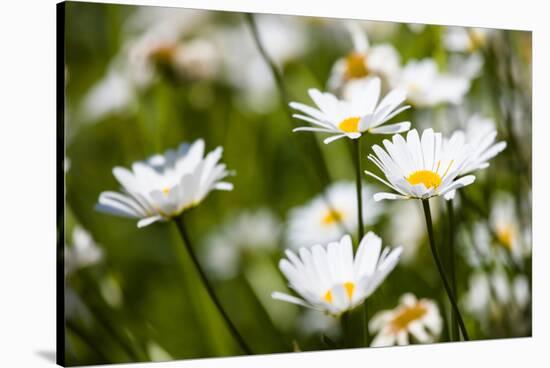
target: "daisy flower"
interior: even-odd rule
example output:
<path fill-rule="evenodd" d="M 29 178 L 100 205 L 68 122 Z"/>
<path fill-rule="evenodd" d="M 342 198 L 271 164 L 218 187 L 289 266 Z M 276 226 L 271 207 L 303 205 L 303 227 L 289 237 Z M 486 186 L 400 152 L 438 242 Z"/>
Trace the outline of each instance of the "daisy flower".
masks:
<path fill-rule="evenodd" d="M 484 118 L 478 115 L 473 115 L 468 122 L 468 128 L 466 132 L 459 130 L 454 132 L 451 138 L 459 141 L 466 142 L 471 149 L 469 154 L 470 160 L 458 175 L 464 175 L 478 170 L 487 168 L 490 165 L 488 161 L 496 156 L 506 148 L 507 143 L 503 141 L 495 143 L 497 132 L 494 126 L 494 122 L 492 119 Z M 445 199 L 450 199 L 454 198 L 455 191 L 450 191 L 445 195 Z M 446 140 L 445 144 L 449 144 Z"/>
<path fill-rule="evenodd" d="M 342 101 L 329 92 L 321 92 L 316 89 L 309 89 L 309 94 L 317 107 L 313 107 L 297 102 L 291 102 L 289 106 L 303 114 L 296 114 L 292 116 L 315 125 L 315 127 L 303 127 L 295 128 L 292 132 L 305 131 L 328 133 L 333 134 L 324 140 L 325 145 L 343 137 L 357 139 L 364 133 L 368 132 L 374 134 L 389 134 L 403 132 L 409 130 L 411 123 L 407 121 L 388 125 L 381 127 L 381 125 L 411 106 L 405 106 L 397 108 L 406 98 L 405 92 L 400 89 L 393 90 L 389 93 L 379 102 L 381 90 L 381 82 L 378 77 L 364 80 L 355 81 L 348 89 L 348 95 Z"/>
<path fill-rule="evenodd" d="M 401 297 L 399 306 L 392 310 L 382 311 L 373 316 L 369 323 L 369 329 L 378 333 L 370 345 L 376 347 L 398 345 L 405 345 L 409 344 L 409 335 L 421 343 L 431 343 L 436 341 L 442 331 L 443 323 L 437 304 L 433 300 L 423 299 L 418 300 L 412 293 L 407 293 Z"/>
<path fill-rule="evenodd" d="M 353 50 L 344 57 L 337 60 L 333 66 L 331 72 L 328 82 L 328 88 L 332 91 L 342 91 L 348 82 L 374 76 L 379 76 L 384 80 L 388 80 L 400 71 L 400 56 L 393 46 L 389 44 L 382 44 L 370 46 L 366 33 L 357 22 L 348 23 L 348 28 L 353 44 Z"/>
<path fill-rule="evenodd" d="M 100 193 L 97 209 L 114 215 L 133 218 L 139 218 L 138 227 L 143 227 L 158 221 L 167 221 L 179 215 L 185 210 L 196 206 L 213 190 L 232 190 L 232 184 L 221 180 L 229 175 L 225 165 L 218 163 L 222 155 L 222 147 L 218 147 L 204 157 L 205 143 L 200 139 L 191 144 L 181 144 L 177 150 L 168 150 L 162 155 L 154 155 L 147 160 L 133 163 L 131 170 L 120 167 L 113 168 L 113 174 L 122 187 L 123 193 L 109 191 Z"/>
<path fill-rule="evenodd" d="M 474 182 L 475 176 L 469 175 L 456 179 L 469 162 L 470 147 L 455 137 L 451 137 L 447 145 L 443 145 L 442 133 L 436 133 L 431 129 L 425 129 L 420 140 L 419 133 L 415 129 L 408 132 L 406 140 L 400 135 L 394 135 L 392 141 L 384 140 L 385 150 L 378 145 L 372 147 L 375 155 L 371 154 L 367 157 L 384 173 L 386 180 L 368 171 L 364 171 L 367 175 L 371 176 L 396 191 L 398 193 L 377 193 L 373 196 L 375 201 L 387 199 L 393 200 L 398 199 L 426 199 L 436 196 L 442 196 L 448 192 L 468 185 Z"/>
<path fill-rule="evenodd" d="M 355 233 L 358 226 L 356 187 L 354 182 L 341 181 L 334 183 L 326 189 L 325 193 L 319 195 L 304 205 L 290 210 L 286 235 L 286 242 L 292 249 L 298 249 L 303 246 L 310 246 L 314 244 L 330 242 L 338 240 L 347 232 Z M 365 225 L 371 225 L 376 222 L 381 212 L 381 206 L 372 200 L 373 190 L 370 185 L 362 184 L 363 197 L 363 217 Z"/>
<path fill-rule="evenodd" d="M 432 59 L 427 58 L 419 61 L 415 60 L 409 61 L 397 76 L 392 80 L 391 85 L 395 88 L 400 88 L 406 90 L 407 99 L 410 103 L 418 107 L 431 107 L 443 103 L 459 104 L 470 87 L 470 79 L 463 76 L 439 72 L 436 62 Z"/>
<path fill-rule="evenodd" d="M 352 241 L 350 235 L 345 235 L 338 241 L 322 245 L 318 244 L 311 247 L 302 247 L 297 254 L 290 250 L 285 251 L 288 259 L 282 259 L 279 264 L 280 270 L 289 281 L 289 285 L 301 298 L 278 292 L 272 294 L 272 298 L 321 311 L 334 316 L 338 316 L 362 304 L 377 288 L 394 268 L 398 262 L 401 251 L 400 247 L 392 250 L 388 247 L 382 251 L 382 239 L 370 231 L 362 238 L 355 257 L 353 253 Z"/>

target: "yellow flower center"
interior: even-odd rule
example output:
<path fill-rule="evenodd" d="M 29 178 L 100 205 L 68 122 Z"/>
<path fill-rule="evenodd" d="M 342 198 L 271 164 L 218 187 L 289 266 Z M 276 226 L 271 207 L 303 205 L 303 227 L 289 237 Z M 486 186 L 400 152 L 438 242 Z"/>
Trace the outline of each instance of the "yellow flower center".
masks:
<path fill-rule="evenodd" d="M 338 125 L 339 129 L 343 131 L 343 132 L 350 133 L 359 132 L 359 127 L 360 117 L 350 117 L 341 121 Z"/>
<path fill-rule="evenodd" d="M 174 56 L 176 49 L 175 44 L 169 43 L 164 43 L 166 44 L 161 44 L 150 51 L 149 55 L 150 59 L 154 62 L 161 64 L 169 64 L 172 60 Z"/>
<path fill-rule="evenodd" d="M 341 221 L 344 218 L 343 213 L 337 210 L 329 210 L 323 217 L 321 223 L 322 221 L 322 225 L 327 226 L 329 226 Z"/>
<path fill-rule="evenodd" d="M 343 285 L 345 288 L 349 299 L 351 300 L 354 292 L 355 284 L 352 282 L 345 282 Z M 329 290 L 325 293 L 324 298 L 324 300 L 329 303 L 332 303 L 333 299 L 331 290 Z"/>
<path fill-rule="evenodd" d="M 165 187 L 162 189 L 162 193 L 166 196 L 170 193 L 171 189 L 170 187 Z"/>
<path fill-rule="evenodd" d="M 440 185 L 442 180 L 438 173 L 428 170 L 419 170 L 409 175 L 406 179 L 411 185 L 424 184 L 427 189 L 436 188 Z"/>
<path fill-rule="evenodd" d="M 416 320 L 422 318 L 426 314 L 427 310 L 421 303 L 417 303 L 413 306 L 407 307 L 402 308 L 395 316 L 390 322 L 391 330 L 395 333 L 402 330 L 406 330 L 410 323 Z"/>
<path fill-rule="evenodd" d="M 512 250 L 513 242 L 513 240 L 515 236 L 515 232 L 512 226 L 501 226 L 503 227 L 499 227 L 496 231 L 496 235 L 499 242 L 501 244 L 509 250 Z"/>
<path fill-rule="evenodd" d="M 346 80 L 354 79 L 358 79 L 368 76 L 368 71 L 366 61 L 366 57 L 364 54 L 356 52 L 351 52 L 345 59 L 345 69 L 344 76 Z"/>
<path fill-rule="evenodd" d="M 469 33 L 469 40 L 468 51 L 470 52 L 474 52 L 485 44 L 486 38 L 484 34 L 478 31 L 474 30 L 469 30 L 468 35 Z"/>

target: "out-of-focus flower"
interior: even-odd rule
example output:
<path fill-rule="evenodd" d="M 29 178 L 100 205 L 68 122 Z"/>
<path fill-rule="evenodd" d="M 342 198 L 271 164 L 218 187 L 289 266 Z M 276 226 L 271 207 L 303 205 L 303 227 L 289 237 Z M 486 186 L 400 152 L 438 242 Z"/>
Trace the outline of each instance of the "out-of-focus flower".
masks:
<path fill-rule="evenodd" d="M 443 40 L 445 46 L 449 51 L 458 52 L 467 52 L 471 53 L 476 51 L 480 48 L 485 46 L 489 39 L 496 31 L 492 29 L 484 28 L 474 28 L 456 27 L 447 27 Z"/>
<path fill-rule="evenodd" d="M 338 321 L 334 318 L 319 311 L 311 309 L 306 309 L 300 316 L 297 321 L 299 328 L 300 332 L 307 336 L 320 333 L 333 337 L 337 337 L 340 333 L 340 327 Z"/>
<path fill-rule="evenodd" d="M 495 144 L 497 133 L 493 119 L 485 118 L 478 115 L 474 115 L 468 120 L 466 132 L 459 130 L 455 131 L 450 139 L 456 139 L 460 142 L 465 142 L 470 147 L 469 160 L 462 170 L 458 175 L 465 175 L 475 171 L 487 168 L 490 165 L 488 161 L 504 150 L 508 144 L 503 140 Z M 445 195 L 445 199 L 453 199 L 456 191 L 450 191 Z M 448 144 L 449 140 L 445 140 L 444 144 Z"/>
<path fill-rule="evenodd" d="M 436 196 L 442 196 L 448 192 L 468 185 L 474 182 L 475 176 L 469 175 L 456 179 L 470 159 L 469 155 L 470 149 L 465 143 L 452 136 L 447 145 L 443 145 L 441 133 L 436 133 L 431 129 L 424 130 L 421 140 L 418 133 L 415 129 L 408 132 L 406 140 L 400 135 L 394 135 L 392 141 L 387 140 L 383 141 L 386 151 L 376 144 L 372 148 L 375 154 L 369 154 L 368 158 L 383 172 L 387 181 L 368 171 L 364 172 L 396 191 L 398 193 L 376 193 L 373 197 L 375 201 L 387 199 L 393 200 L 398 199 L 426 199 Z"/>
<path fill-rule="evenodd" d="M 379 78 L 355 81 L 350 87 L 348 97 L 342 100 L 327 92 L 323 93 L 316 89 L 309 89 L 309 95 L 315 104 L 316 108 L 297 102 L 291 102 L 290 106 L 303 114 L 294 114 L 293 117 L 303 120 L 315 125 L 315 127 L 303 127 L 295 128 L 293 132 L 302 131 L 330 133 L 330 137 L 325 139 L 323 143 L 327 144 L 341 138 L 346 137 L 353 139 L 359 138 L 363 133 L 380 134 L 389 134 L 403 132 L 410 129 L 411 122 L 403 122 L 380 126 L 410 106 L 397 107 L 406 99 L 404 91 L 399 89 L 392 90 L 379 102 L 381 83 Z"/>
<path fill-rule="evenodd" d="M 262 209 L 244 211 L 230 218 L 227 222 L 223 224 L 219 230 L 207 237 L 206 242 L 205 262 L 211 274 L 216 277 L 222 279 L 227 279 L 235 276 L 239 268 L 242 254 L 249 251 L 259 251 L 268 252 L 274 249 L 277 244 L 281 230 L 281 225 L 277 217 L 268 208 L 260 208 Z"/>
<path fill-rule="evenodd" d="M 120 167 L 113 168 L 113 174 L 123 189 L 123 193 L 109 191 L 100 193 L 97 209 L 114 215 L 133 218 L 139 218 L 138 227 L 143 227 L 158 221 L 167 221 L 180 214 L 185 210 L 198 205 L 212 190 L 232 190 L 233 184 L 221 180 L 229 175 L 225 165 L 218 163 L 222 155 L 222 147 L 218 147 L 204 157 L 205 143 L 201 138 L 192 144 L 181 144 L 177 151 L 169 150 L 162 155 L 157 154 L 151 157 L 146 161 L 135 162 L 130 170 Z"/>
<path fill-rule="evenodd" d="M 503 246 L 508 251 L 516 261 L 520 260 L 531 255 L 531 246 L 529 229 L 525 229 L 523 234 L 513 198 L 509 193 L 499 192 L 495 197 L 491 210 L 489 222 L 492 229 L 497 238 L 499 244 Z"/>
<path fill-rule="evenodd" d="M 416 107 L 430 107 L 443 103 L 460 104 L 464 96 L 468 91 L 470 87 L 470 79 L 463 76 L 439 72 L 437 65 L 433 59 L 423 59 L 421 60 L 412 60 L 408 62 L 397 76 L 393 78 L 392 85 L 395 88 L 403 88 L 406 92 L 407 100 Z"/>
<path fill-rule="evenodd" d="M 409 334 L 420 343 L 431 343 L 436 341 L 441 333 L 443 326 L 443 322 L 437 305 L 433 300 L 423 299 L 418 300 L 413 294 L 407 293 L 401 297 L 399 306 L 392 310 L 382 311 L 373 316 L 369 323 L 369 329 L 374 332 L 379 331 L 370 346 L 376 347 L 398 345 L 405 345 L 409 344 Z"/>
<path fill-rule="evenodd" d="M 173 76 L 185 79 L 210 79 L 215 77 L 219 71 L 221 58 L 217 49 L 209 40 L 198 37 L 182 39 L 203 20 L 208 12 L 183 9 L 157 9 L 153 11 L 139 11 L 127 21 L 123 30 L 125 39 L 121 49 L 111 62 L 104 77 L 92 87 L 84 98 L 82 108 L 85 119 L 92 120 L 97 120 L 108 114 L 125 112 L 135 103 L 138 90 L 149 87 L 159 74 L 159 70 L 170 70 Z"/>
<path fill-rule="evenodd" d="M 114 68 L 110 68 L 105 77 L 93 86 L 84 98 L 82 107 L 83 113 L 88 120 L 97 120 L 104 116 L 112 113 L 114 114 L 121 113 L 127 110 L 135 98 L 135 91 L 130 80 L 121 72 Z"/>
<path fill-rule="evenodd" d="M 73 272 L 79 269 L 99 263 L 103 257 L 103 251 L 94 240 L 89 232 L 77 225 L 73 230 L 72 237 L 72 246 L 65 246 L 64 254 L 65 264 L 65 270 L 66 274 Z"/>
<path fill-rule="evenodd" d="M 156 362 L 171 361 L 175 359 L 163 348 L 157 343 L 153 341 L 149 341 L 147 344 L 147 353 L 149 357 L 152 362 Z"/>
<path fill-rule="evenodd" d="M 388 81 L 399 72 L 400 66 L 400 57 L 398 53 L 392 45 L 387 43 L 371 46 L 365 32 L 361 27 L 359 23 L 351 22 L 347 24 L 353 44 L 353 50 L 344 57 L 337 60 L 333 66 L 328 82 L 328 88 L 333 91 L 338 91 L 342 93 L 349 82 L 355 80 L 360 80 L 368 77 L 379 76 L 384 82 Z"/>
<path fill-rule="evenodd" d="M 354 233 L 357 229 L 357 201 L 355 184 L 351 182 L 336 182 L 326 189 L 324 195 L 319 195 L 303 206 L 291 210 L 288 221 L 288 227 L 286 235 L 287 243 L 291 248 L 298 249 L 303 246 L 310 246 L 316 244 L 322 244 L 340 239 L 347 232 Z M 372 200 L 373 190 L 370 185 L 362 184 L 363 212 L 364 224 L 371 225 L 377 221 L 381 211 L 381 206 Z"/>
<path fill-rule="evenodd" d="M 400 247 L 391 250 L 387 248 L 382 251 L 382 239 L 370 231 L 364 236 L 354 258 L 351 237 L 347 234 L 338 241 L 322 245 L 318 244 L 311 247 L 302 247 L 299 251 L 299 256 L 290 250 L 285 251 L 288 259 L 282 259 L 279 264 L 281 271 L 289 281 L 289 286 L 301 296 L 301 298 L 278 292 L 272 294 L 272 298 L 322 311 L 333 316 L 337 316 L 362 304 L 366 298 L 370 296 L 384 280 L 397 264 L 401 251 Z"/>
<path fill-rule="evenodd" d="M 414 23 L 408 23 L 407 25 L 408 29 L 414 33 L 418 34 L 423 32 L 426 28 L 426 24 Z"/>
<path fill-rule="evenodd" d="M 503 308 L 506 308 L 505 315 L 505 319 L 513 318 L 512 313 L 520 312 L 530 304 L 531 293 L 528 279 L 523 275 L 519 275 L 512 277 L 508 276 L 502 269 L 498 268 L 490 273 L 480 272 L 474 273 L 469 280 L 469 288 L 462 301 L 468 312 L 481 322 L 483 327 L 487 327 L 490 318 L 498 318 L 503 312 Z"/>

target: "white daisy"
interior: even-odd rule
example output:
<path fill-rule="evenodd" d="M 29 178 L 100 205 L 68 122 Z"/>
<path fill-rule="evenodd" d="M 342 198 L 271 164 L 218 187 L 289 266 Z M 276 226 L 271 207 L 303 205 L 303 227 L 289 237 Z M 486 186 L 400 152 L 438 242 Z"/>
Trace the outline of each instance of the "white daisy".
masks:
<path fill-rule="evenodd" d="M 353 46 L 353 50 L 347 55 L 337 60 L 333 66 L 331 72 L 328 82 L 328 88 L 332 91 L 342 91 L 348 82 L 374 76 L 379 76 L 385 81 L 390 79 L 399 72 L 400 66 L 400 57 L 398 53 L 391 44 L 381 44 L 373 46 L 369 46 L 369 41 L 365 32 L 357 22 L 347 23 Z"/>
<path fill-rule="evenodd" d="M 66 245 L 64 249 L 65 269 L 66 274 L 70 273 L 78 269 L 90 266 L 99 263 L 103 257 L 103 251 L 95 241 L 89 232 L 79 226 L 75 226 L 72 235 L 72 243 L 70 247 Z"/>
<path fill-rule="evenodd" d="M 393 249 L 387 248 L 382 251 L 382 239 L 370 231 L 364 236 L 354 258 L 351 236 L 345 235 L 338 241 L 322 245 L 318 244 L 311 247 L 301 247 L 297 256 L 291 249 L 286 251 L 287 259 L 282 259 L 278 266 L 289 282 L 289 286 L 301 296 L 301 298 L 278 292 L 272 294 L 273 298 L 279 300 L 322 311 L 333 316 L 337 316 L 362 304 L 366 298 L 372 294 L 397 264 L 401 251 L 401 247 Z"/>
<path fill-rule="evenodd" d="M 407 100 L 413 105 L 419 107 L 429 107 L 444 103 L 459 104 L 470 88 L 470 79 L 462 76 L 444 73 L 439 72 L 436 62 L 432 59 L 424 59 L 419 61 L 415 60 L 410 60 L 397 76 L 393 78 L 391 85 L 395 88 L 400 88 L 406 90 Z"/>
<path fill-rule="evenodd" d="M 383 144 L 386 150 L 377 145 L 372 146 L 375 155 L 371 154 L 367 157 L 384 173 L 386 180 L 368 171 L 366 173 L 396 191 L 398 193 L 377 193 L 373 196 L 375 201 L 386 199 L 426 199 L 436 196 L 444 195 L 448 192 L 473 183 L 475 176 L 469 175 L 456 179 L 468 163 L 470 148 L 455 137 L 451 138 L 447 145 L 443 145 L 442 133 L 436 133 L 431 129 L 424 130 L 421 140 L 418 133 L 415 129 L 408 132 L 406 140 L 398 134 L 394 135 L 392 141 L 384 140 Z"/>
<path fill-rule="evenodd" d="M 336 182 L 327 188 L 324 195 L 319 195 L 304 205 L 290 210 L 286 235 L 286 241 L 289 247 L 297 249 L 303 246 L 309 246 L 320 243 L 325 243 L 338 240 L 347 232 L 355 233 L 358 226 L 356 187 L 354 182 Z M 365 225 L 371 225 L 376 222 L 382 210 L 380 204 L 373 201 L 372 196 L 374 192 L 370 185 L 362 184 L 363 216 Z"/>
<path fill-rule="evenodd" d="M 205 143 L 200 139 L 191 144 L 181 144 L 177 151 L 169 150 L 162 155 L 154 155 L 146 161 L 136 162 L 132 165 L 132 170 L 120 167 L 113 168 L 113 174 L 122 187 L 123 193 L 109 191 L 101 193 L 97 209 L 114 215 L 133 218 L 139 218 L 138 227 L 143 227 L 158 221 L 167 221 L 180 214 L 185 210 L 197 205 L 213 190 L 232 190 L 232 183 L 220 181 L 229 175 L 225 165 L 218 163 L 222 155 L 222 147 L 217 148 L 204 156 Z"/>
<path fill-rule="evenodd" d="M 316 108 L 297 102 L 291 102 L 290 106 L 304 114 L 296 114 L 292 116 L 315 125 L 317 127 L 302 127 L 296 128 L 292 131 L 305 131 L 331 133 L 330 137 L 323 141 L 327 144 L 338 139 L 345 137 L 352 139 L 357 139 L 364 133 L 368 132 L 374 134 L 389 134 L 403 132 L 409 130 L 411 123 L 407 121 L 388 125 L 380 126 L 401 112 L 409 108 L 411 106 L 404 106 L 397 108 L 406 98 L 405 92 L 400 89 L 393 90 L 389 93 L 379 102 L 381 87 L 381 82 L 379 78 L 357 80 L 349 86 L 347 98 L 342 100 L 327 92 L 323 93 L 316 89 L 309 89 L 309 95 L 317 106 Z"/>
<path fill-rule="evenodd" d="M 376 347 L 398 345 L 405 345 L 409 344 L 409 334 L 420 343 L 430 343 L 435 342 L 441 333 L 443 326 L 443 321 L 436 303 L 433 300 L 423 299 L 418 300 L 412 293 L 407 293 L 401 297 L 399 306 L 392 310 L 382 311 L 373 316 L 369 323 L 369 329 L 372 331 L 379 331 L 377 335 L 372 341 L 371 346 Z"/>
<path fill-rule="evenodd" d="M 461 130 L 455 131 L 451 137 L 460 141 L 466 142 L 470 148 L 469 161 L 458 175 L 464 175 L 478 170 L 487 168 L 490 165 L 488 161 L 504 150 L 508 146 L 506 142 L 502 141 L 495 143 L 497 132 L 494 126 L 494 120 L 487 118 L 483 118 L 478 115 L 474 115 L 469 120 L 467 124 L 468 127 L 466 133 Z M 445 195 L 445 199 L 450 199 L 454 198 L 455 191 L 450 191 Z M 448 144 L 447 139 L 444 144 Z"/>

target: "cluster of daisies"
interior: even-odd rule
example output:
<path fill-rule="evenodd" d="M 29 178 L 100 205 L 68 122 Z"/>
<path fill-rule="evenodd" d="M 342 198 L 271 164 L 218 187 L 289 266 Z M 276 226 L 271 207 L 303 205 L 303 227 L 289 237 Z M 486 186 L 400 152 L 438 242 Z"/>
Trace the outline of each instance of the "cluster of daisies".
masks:
<path fill-rule="evenodd" d="M 360 184 L 364 202 L 359 206 L 354 185 L 346 182 L 333 183 L 324 193 L 307 204 L 291 211 L 285 241 L 289 246 L 278 266 L 295 295 L 274 291 L 271 298 L 319 311 L 336 319 L 362 305 L 372 295 L 399 263 L 403 247 L 384 247 L 382 238 L 370 231 L 354 240 L 351 235 L 361 226 L 359 221 L 368 226 L 374 223 L 382 210 L 378 202 L 382 200 L 428 200 L 436 196 L 452 201 L 457 190 L 475 182 L 475 171 L 488 167 L 489 161 L 506 147 L 506 142 L 496 142 L 496 131 L 492 125 L 477 124 L 467 132 L 459 131 L 447 136 L 430 128 L 419 132 L 410 121 L 389 122 L 409 107 L 432 105 L 442 102 L 457 102 L 469 87 L 469 83 L 455 76 L 438 74 L 435 64 L 428 60 L 413 61 L 402 68 L 397 61 L 391 62 L 394 50 L 384 45 L 370 47 L 363 33 L 351 27 L 355 50 L 335 64 L 328 84 L 332 92 L 309 89 L 309 95 L 313 103 L 291 102 L 290 107 L 296 111 L 294 117 L 311 125 L 295 128 L 294 132 L 312 132 L 326 134 L 325 144 L 342 139 L 357 140 L 369 134 L 391 135 L 379 145 L 372 145 L 372 152 L 359 159 L 369 159 L 381 172 L 366 171 L 360 181 L 373 179 L 388 190 L 378 192 L 370 185 Z M 131 168 L 115 167 L 112 173 L 122 188 L 121 192 L 107 191 L 100 194 L 97 208 L 101 211 L 138 220 L 137 227 L 178 219 L 183 213 L 197 206 L 214 190 L 231 191 L 234 185 L 224 180 L 233 173 L 221 162 L 222 146 L 206 152 L 205 141 L 199 139 L 133 164 Z M 408 344 L 410 335 L 418 342 L 435 342 L 442 329 L 442 320 L 437 306 L 432 300 L 420 299 L 405 291 L 399 305 L 393 310 L 378 312 L 368 323 L 369 330 L 377 333 L 370 346 Z M 229 243 L 247 243 L 228 234 L 216 239 L 218 259 L 227 259 Z M 233 273 L 239 262 L 233 260 L 230 267 Z M 268 247 L 274 242 L 261 239 Z"/>

